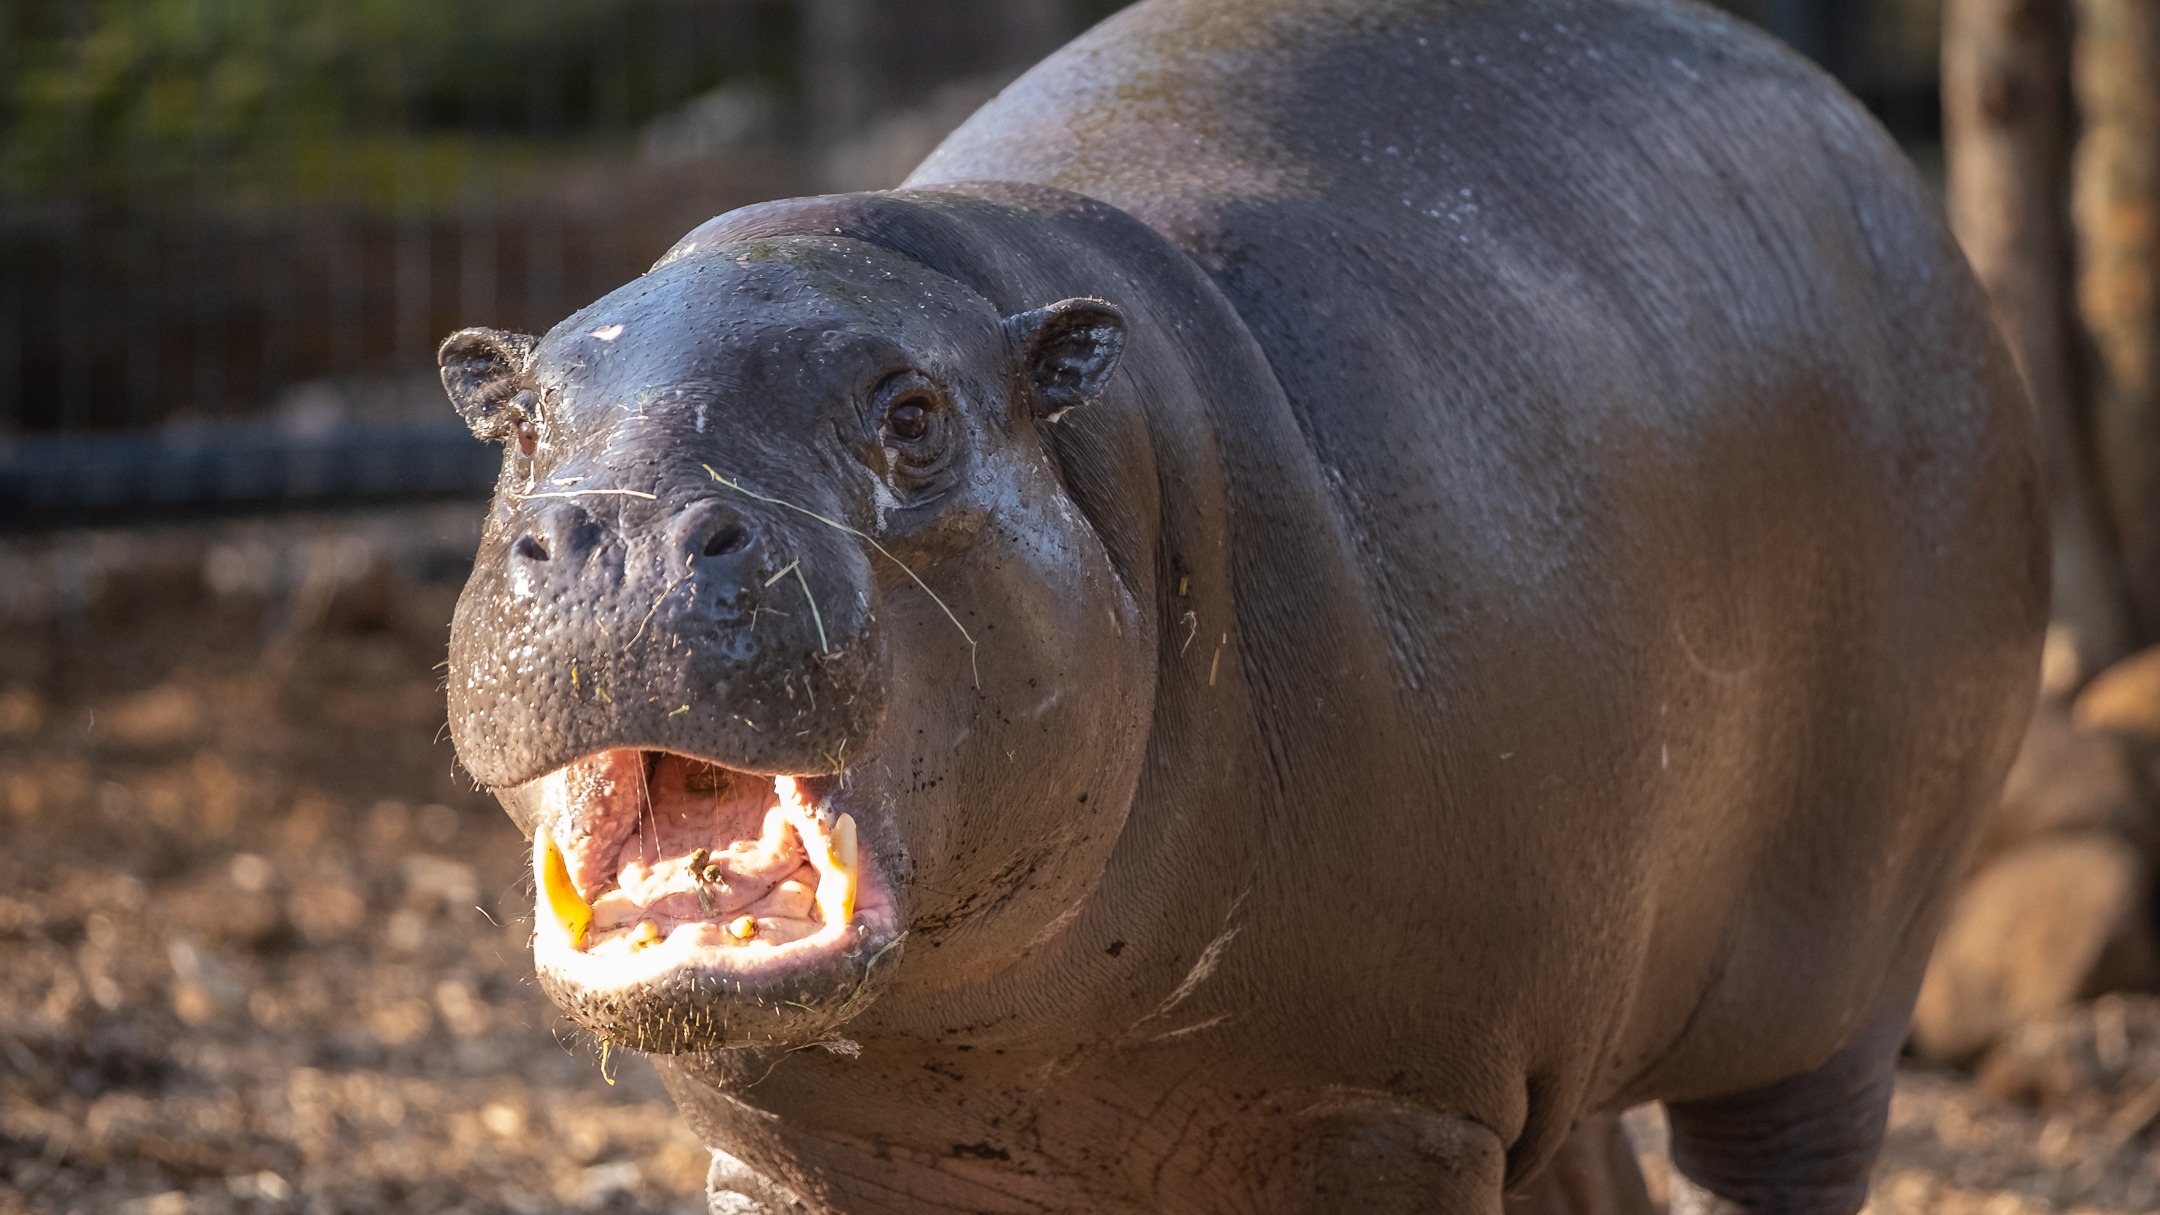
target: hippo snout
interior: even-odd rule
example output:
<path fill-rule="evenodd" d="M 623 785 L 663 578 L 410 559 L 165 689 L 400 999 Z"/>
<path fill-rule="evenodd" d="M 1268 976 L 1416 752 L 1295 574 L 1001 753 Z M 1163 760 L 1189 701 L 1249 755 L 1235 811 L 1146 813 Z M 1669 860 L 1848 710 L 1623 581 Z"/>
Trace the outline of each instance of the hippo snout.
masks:
<path fill-rule="evenodd" d="M 516 596 L 564 601 L 611 596 L 617 609 L 645 610 L 665 597 L 681 597 L 684 607 L 711 616 L 715 624 L 731 621 L 750 610 L 745 596 L 779 568 L 760 539 L 757 524 L 731 505 L 710 497 L 683 505 L 671 518 L 604 520 L 581 502 L 545 501 L 513 517 L 510 528 L 517 534 L 504 555 L 508 584 Z"/>
<path fill-rule="evenodd" d="M 726 492 L 669 493 L 600 485 L 514 497 L 495 518 L 459 608 L 452 662 L 462 675 L 449 690 L 453 734 L 474 777 L 498 787 L 521 783 L 595 752 L 618 747 L 654 748 L 760 770 L 812 773 L 836 770 L 873 728 L 879 709 L 872 574 L 857 548 L 826 528 L 773 517 L 752 500 L 729 501 Z"/>

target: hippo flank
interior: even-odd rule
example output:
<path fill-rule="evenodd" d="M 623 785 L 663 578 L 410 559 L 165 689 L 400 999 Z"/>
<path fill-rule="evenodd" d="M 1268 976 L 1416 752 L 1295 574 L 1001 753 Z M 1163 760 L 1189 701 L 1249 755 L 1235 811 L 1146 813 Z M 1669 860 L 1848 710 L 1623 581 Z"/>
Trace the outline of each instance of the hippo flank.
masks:
<path fill-rule="evenodd" d="M 1584 1140 L 1612 1161 L 1611 1112 L 1663 1100 L 1690 1210 L 1843 1214 L 1862 1205 L 1909 1006 L 1976 814 L 1996 793 L 2033 690 L 2048 573 L 2033 420 L 1935 204 L 1879 128 L 1819 71 L 1692 0 L 1146 0 L 1081 37 L 985 105 L 896 191 L 772 202 L 721 215 L 544 338 L 466 329 L 442 347 L 443 381 L 477 435 L 503 442 L 504 467 L 451 638 L 450 721 L 460 759 L 534 838 L 540 982 L 592 1034 L 654 1060 L 715 1155 L 715 1210 L 838 1212 L 1494 1212 Z"/>

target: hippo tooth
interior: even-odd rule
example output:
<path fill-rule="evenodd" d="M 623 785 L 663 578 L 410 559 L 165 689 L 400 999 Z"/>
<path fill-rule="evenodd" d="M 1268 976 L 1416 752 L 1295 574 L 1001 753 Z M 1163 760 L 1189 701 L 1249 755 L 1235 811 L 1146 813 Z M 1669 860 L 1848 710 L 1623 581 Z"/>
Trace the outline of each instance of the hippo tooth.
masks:
<path fill-rule="evenodd" d="M 804 802 L 798 785 L 793 778 L 783 775 L 774 778 L 775 795 L 778 799 L 777 810 L 783 814 L 799 835 L 818 827 L 818 818 L 814 810 Z M 805 843 L 807 847 L 809 837 L 805 836 Z"/>
<path fill-rule="evenodd" d="M 829 809 L 813 808 L 804 802 L 795 779 L 783 775 L 775 778 L 775 793 L 796 829 L 808 857 L 819 875 L 816 897 L 820 913 L 827 927 L 848 924 L 852 919 L 858 888 L 858 849 L 855 823 L 851 815 L 841 814 L 835 818 Z"/>
<path fill-rule="evenodd" d="M 841 813 L 835 822 L 832 835 L 832 849 L 837 865 L 852 876 L 858 871 L 858 848 L 855 821 L 850 814 Z"/>
<path fill-rule="evenodd" d="M 853 873 L 827 872 L 821 874 L 816 895 L 821 918 L 828 927 L 847 923 L 852 919 L 856 890 L 856 885 Z"/>
<path fill-rule="evenodd" d="M 587 928 L 592 920 L 593 909 L 580 895 L 569 875 L 566 859 L 545 828 L 538 828 L 534 838 L 535 878 L 538 899 L 546 914 L 535 916 L 541 924 L 550 926 L 565 939 L 571 949 L 582 948 Z"/>
<path fill-rule="evenodd" d="M 858 850 L 855 820 L 849 814 L 840 814 L 836 822 L 828 844 L 833 867 L 829 872 L 821 869 L 817 901 L 828 925 L 846 924 L 852 920 L 858 885 Z"/>
<path fill-rule="evenodd" d="M 798 782 L 792 776 L 775 776 L 775 790 L 783 805 L 793 811 L 799 819 L 813 822 L 824 831 L 829 832 L 835 828 L 834 812 L 828 807 L 811 805 L 802 798 Z"/>

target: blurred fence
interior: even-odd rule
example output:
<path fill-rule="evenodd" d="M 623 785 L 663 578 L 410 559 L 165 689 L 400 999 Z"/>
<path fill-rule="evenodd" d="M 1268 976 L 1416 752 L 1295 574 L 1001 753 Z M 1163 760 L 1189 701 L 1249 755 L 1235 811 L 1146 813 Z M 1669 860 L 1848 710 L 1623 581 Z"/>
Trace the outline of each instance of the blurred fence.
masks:
<path fill-rule="evenodd" d="M 747 99 L 782 91 L 790 68 L 784 6 L 673 0 L 112 0 L 15 0 L 0 9 L 0 73 L 7 81 L 0 191 L 0 429 L 31 433 L 221 419 L 281 410 L 301 417 L 412 409 L 435 340 L 462 320 L 540 327 L 642 268 L 674 235 L 717 210 L 793 185 L 774 157 L 754 154 L 764 130 L 721 132 L 726 147 L 640 147 L 638 133 L 727 81 Z"/>
<path fill-rule="evenodd" d="M 412 492 L 460 492 L 484 483 L 486 461 L 423 457 L 430 441 L 457 442 L 432 374 L 434 343 L 462 324 L 539 330 L 639 272 L 677 236 L 707 217 L 756 198 L 886 184 L 996 86 L 1120 0 L 320 0 L 10 0 L 0 7 L 0 526 L 397 496 L 400 466 L 437 469 Z M 1725 0 L 1835 67 L 1908 136 L 1932 134 L 1932 0 Z M 386 465 L 389 480 L 324 474 L 347 444 L 411 453 Z M 104 448 L 86 434 L 160 428 Z"/>

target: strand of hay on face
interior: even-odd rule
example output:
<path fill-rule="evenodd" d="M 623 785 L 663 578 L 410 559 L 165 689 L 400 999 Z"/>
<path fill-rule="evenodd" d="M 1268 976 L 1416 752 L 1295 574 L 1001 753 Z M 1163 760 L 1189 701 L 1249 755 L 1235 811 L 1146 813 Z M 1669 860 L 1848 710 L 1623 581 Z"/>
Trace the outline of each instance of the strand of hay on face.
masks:
<path fill-rule="evenodd" d="M 630 639 L 625 644 L 625 648 L 636 643 L 663 603 L 679 588 L 687 582 L 690 576 L 686 575 L 671 582 L 660 597 L 656 598 Z"/>
<path fill-rule="evenodd" d="M 820 652 L 829 654 L 831 651 L 822 622 L 821 614 L 798 562 L 795 569 L 796 578 L 804 594 L 813 614 L 813 621 L 820 640 Z"/>
<path fill-rule="evenodd" d="M 866 963 L 861 977 L 856 986 L 835 1012 L 835 1020 L 844 1020 L 851 1015 L 868 985 L 876 965 L 890 952 L 901 944 L 908 934 L 903 931 L 874 954 Z"/>
<path fill-rule="evenodd" d="M 970 648 L 971 669 L 976 687 L 980 688 L 979 666 L 977 662 L 977 642 L 949 607 L 912 568 L 891 553 L 875 538 L 846 524 L 790 502 L 755 491 L 720 474 L 709 465 L 702 465 L 715 482 L 752 498 L 794 511 L 835 529 L 863 540 L 908 575 L 913 582 L 928 595 L 958 631 Z"/>
<path fill-rule="evenodd" d="M 795 574 L 809 604 L 820 641 L 820 652 L 828 655 L 831 651 L 822 622 L 821 613 L 800 569 L 800 559 L 796 558 L 765 581 L 764 587 L 769 588 L 791 572 Z M 752 625 L 753 629 L 758 608 L 753 607 Z"/>
<path fill-rule="evenodd" d="M 816 609 L 816 595 L 810 595 L 810 584 L 804 581 L 804 560 L 796 558 L 780 567 L 780 572 L 765 580 L 765 586 L 771 586 L 787 575 L 795 574 L 795 581 L 804 586 L 804 599 L 810 600 L 810 623 L 816 626 L 816 650 L 820 653 L 832 653 L 832 647 L 825 643 L 825 614 Z M 750 613 L 750 628 L 757 629 L 759 608 L 751 608 Z M 773 612 L 773 616 L 786 616 L 786 612 Z M 761 608 L 770 613 L 772 608 Z"/>
<path fill-rule="evenodd" d="M 650 501 L 658 499 L 654 493 L 629 489 L 613 488 L 595 488 L 593 489 L 541 492 L 516 495 L 519 500 L 524 501 L 540 499 L 560 499 L 599 495 L 626 496 Z"/>

